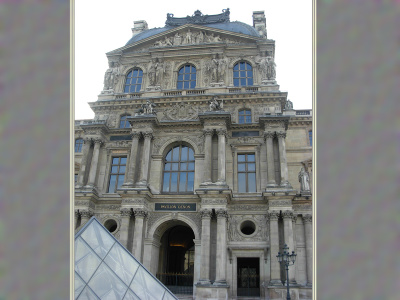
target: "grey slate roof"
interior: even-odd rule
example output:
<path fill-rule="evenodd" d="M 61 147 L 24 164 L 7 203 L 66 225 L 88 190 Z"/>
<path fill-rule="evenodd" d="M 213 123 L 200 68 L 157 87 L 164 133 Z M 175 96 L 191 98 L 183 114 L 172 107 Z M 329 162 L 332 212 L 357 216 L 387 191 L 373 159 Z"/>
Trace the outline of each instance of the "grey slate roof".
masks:
<path fill-rule="evenodd" d="M 249 35 L 255 37 L 260 37 L 257 31 L 251 26 L 242 22 L 235 21 L 233 22 L 229 22 L 209 24 L 200 24 L 203 26 L 213 28 L 220 29 L 232 32 L 244 34 Z M 126 44 L 127 45 L 132 44 L 139 41 L 152 36 L 169 30 L 178 27 L 172 26 L 167 26 L 160 28 L 155 28 L 146 30 L 132 37 Z"/>

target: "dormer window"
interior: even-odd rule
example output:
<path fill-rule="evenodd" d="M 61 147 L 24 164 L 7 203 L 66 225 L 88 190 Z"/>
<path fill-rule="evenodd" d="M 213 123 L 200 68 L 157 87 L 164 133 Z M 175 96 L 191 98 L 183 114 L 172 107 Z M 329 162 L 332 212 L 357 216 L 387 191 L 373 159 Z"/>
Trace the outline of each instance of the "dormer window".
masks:
<path fill-rule="evenodd" d="M 233 80 L 234 86 L 252 86 L 253 84 L 253 77 L 252 66 L 248 63 L 244 61 L 241 61 L 236 64 L 233 68 Z"/>
<path fill-rule="evenodd" d="M 187 64 L 180 68 L 178 72 L 177 89 L 191 89 L 195 88 L 196 84 L 196 69 L 193 65 Z"/>

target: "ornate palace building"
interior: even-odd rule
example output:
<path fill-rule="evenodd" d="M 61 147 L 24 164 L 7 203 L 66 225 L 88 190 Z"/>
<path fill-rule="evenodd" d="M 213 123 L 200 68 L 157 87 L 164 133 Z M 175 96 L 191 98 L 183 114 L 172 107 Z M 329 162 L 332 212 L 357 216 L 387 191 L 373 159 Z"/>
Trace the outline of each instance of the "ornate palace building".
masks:
<path fill-rule="evenodd" d="M 94 120 L 75 120 L 75 229 L 79 230 L 92 216 L 96 217 L 128 251 L 176 295 L 188 294 L 195 299 L 233 299 L 244 296 L 260 299 L 286 299 L 286 282 L 289 281 L 292 299 L 311 299 L 312 295 L 312 110 L 294 110 L 286 92 L 281 92 L 275 78 L 275 41 L 268 38 L 264 11 L 253 12 L 253 26 L 236 21 L 230 21 L 230 9 L 224 9 L 220 15 L 204 15 L 198 10 L 191 16 L 179 18 L 167 13 L 165 27 L 149 29 L 146 21 L 135 21 L 132 36 L 125 46 L 107 53 L 109 68 L 105 73 L 103 89 L 95 102 L 89 103 L 95 114 Z M 298 255 L 295 264 L 289 267 L 289 277 L 276 257 L 285 244 Z"/>

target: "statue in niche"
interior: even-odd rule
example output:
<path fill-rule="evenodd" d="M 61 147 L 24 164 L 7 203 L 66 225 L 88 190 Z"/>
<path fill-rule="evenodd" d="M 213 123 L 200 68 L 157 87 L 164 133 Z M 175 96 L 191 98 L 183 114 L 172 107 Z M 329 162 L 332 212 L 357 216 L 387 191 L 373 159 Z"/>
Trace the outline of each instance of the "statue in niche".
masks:
<path fill-rule="evenodd" d="M 107 69 L 107 70 L 104 77 L 104 85 L 103 90 L 113 90 L 115 85 L 117 81 L 117 79 L 120 74 L 119 66 L 117 62 L 109 62 L 109 69 Z"/>
<path fill-rule="evenodd" d="M 293 110 L 293 104 L 291 100 L 290 102 L 289 98 L 286 102 L 285 107 L 286 110 Z"/>
<path fill-rule="evenodd" d="M 267 73 L 267 78 L 268 80 L 273 79 L 275 79 L 275 75 L 276 75 L 275 71 L 275 67 L 276 65 L 272 56 L 268 56 Z"/>
<path fill-rule="evenodd" d="M 164 64 L 157 58 L 155 58 L 150 64 L 148 68 L 148 75 L 150 86 L 153 86 L 160 85 L 161 80 L 160 82 L 161 77 L 164 72 Z"/>
<path fill-rule="evenodd" d="M 184 40 L 184 44 L 192 44 L 192 33 L 189 28 L 187 32 L 186 33 L 186 35 Z"/>
<path fill-rule="evenodd" d="M 300 183 L 300 191 L 302 192 L 306 192 L 310 193 L 310 186 L 309 179 L 310 181 L 309 175 L 307 171 L 306 172 L 303 166 L 301 169 L 301 170 L 298 175 L 298 179 Z"/>
<path fill-rule="evenodd" d="M 201 31 L 197 34 L 196 39 L 196 43 L 203 43 L 204 41 L 204 35 L 202 31 Z"/>
<path fill-rule="evenodd" d="M 180 45 L 181 43 L 181 37 L 178 32 L 177 32 L 174 37 L 174 43 L 172 44 L 176 45 Z"/>
<path fill-rule="evenodd" d="M 212 82 L 218 83 L 219 82 L 223 82 L 225 74 L 227 63 L 226 59 L 218 54 L 215 54 L 211 62 L 211 66 L 209 66 L 209 71 L 211 71 Z"/>
<path fill-rule="evenodd" d="M 146 103 L 145 103 L 140 106 L 142 107 L 138 109 L 137 114 L 138 115 L 149 115 L 156 114 L 156 110 L 153 108 L 156 107 L 156 104 L 155 104 L 149 100 L 147 100 Z"/>
<path fill-rule="evenodd" d="M 255 59 L 255 63 L 256 62 L 261 73 L 261 79 L 267 79 L 268 61 L 268 57 L 265 56 L 265 54 L 261 55 L 263 56 L 258 55 Z"/>
<path fill-rule="evenodd" d="M 215 96 L 209 101 L 209 105 L 210 111 L 223 111 L 223 99 L 219 100 L 221 101 L 219 103 L 216 96 Z"/>

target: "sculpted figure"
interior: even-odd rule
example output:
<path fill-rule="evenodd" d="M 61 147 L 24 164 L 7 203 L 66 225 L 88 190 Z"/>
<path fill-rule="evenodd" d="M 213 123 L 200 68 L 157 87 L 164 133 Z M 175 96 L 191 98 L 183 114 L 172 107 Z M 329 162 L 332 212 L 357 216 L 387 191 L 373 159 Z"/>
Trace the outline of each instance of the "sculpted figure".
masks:
<path fill-rule="evenodd" d="M 263 79 L 267 79 L 268 60 L 268 57 L 264 56 L 260 56 L 258 55 L 255 60 L 258 65 L 258 67 L 261 73 L 261 78 Z"/>
<path fill-rule="evenodd" d="M 275 72 L 275 68 L 276 64 L 275 65 L 273 57 L 269 56 L 268 57 L 267 72 L 267 76 L 268 80 L 270 79 L 274 79 L 276 74 Z"/>
<path fill-rule="evenodd" d="M 200 31 L 197 36 L 196 42 L 199 43 L 203 43 L 204 41 L 204 35 L 202 31 Z"/>
<path fill-rule="evenodd" d="M 308 172 L 305 171 L 304 167 L 302 167 L 301 170 L 298 175 L 298 179 L 300 183 L 300 190 L 302 191 L 306 191 L 310 192 L 310 187 L 309 180 L 310 180 Z"/>
<path fill-rule="evenodd" d="M 160 83 L 161 77 L 164 72 L 164 64 L 157 58 L 156 57 L 150 64 L 148 70 L 148 75 L 150 86 L 153 86 L 161 84 Z"/>
<path fill-rule="evenodd" d="M 139 115 L 150 114 L 155 114 L 156 112 L 154 108 L 156 105 L 149 100 L 148 99 L 144 105 L 143 103 L 137 112 Z"/>
<path fill-rule="evenodd" d="M 218 111 L 223 110 L 223 101 L 222 99 L 219 103 L 216 97 L 215 96 L 209 101 L 209 105 L 210 111 Z"/>
<path fill-rule="evenodd" d="M 292 101 L 291 101 L 288 99 L 285 105 L 285 109 L 288 110 L 292 110 L 293 109 L 293 105 Z"/>
<path fill-rule="evenodd" d="M 173 45 L 170 37 L 165 37 L 164 45 L 165 44 L 167 46 L 172 46 Z"/>
<path fill-rule="evenodd" d="M 192 34 L 189 28 L 188 30 L 185 37 L 184 42 L 186 44 L 192 44 Z"/>
<path fill-rule="evenodd" d="M 119 75 L 119 70 L 118 63 L 113 62 L 109 62 L 109 69 L 107 69 L 107 70 L 104 77 L 104 85 L 103 90 L 109 90 L 113 89 L 115 85 L 117 80 L 116 80 Z"/>
<path fill-rule="evenodd" d="M 217 83 L 219 82 L 223 82 L 225 74 L 227 63 L 226 59 L 224 57 L 220 57 L 219 54 L 215 54 L 211 62 L 210 68 L 212 81 Z"/>

